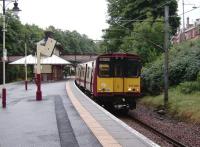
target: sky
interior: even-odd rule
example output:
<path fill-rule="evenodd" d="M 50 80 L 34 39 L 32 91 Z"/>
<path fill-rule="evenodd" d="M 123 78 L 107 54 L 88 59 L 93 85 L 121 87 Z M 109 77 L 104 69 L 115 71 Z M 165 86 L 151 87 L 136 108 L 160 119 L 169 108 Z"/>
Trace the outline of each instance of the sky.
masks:
<path fill-rule="evenodd" d="M 19 17 L 23 24 L 27 23 L 30 24 L 35 24 L 44 29 L 45 29 L 49 26 L 52 25 L 56 28 L 64 30 L 68 30 L 72 31 L 75 30 L 81 34 L 85 34 L 90 38 L 94 40 L 98 40 L 101 39 L 102 33 L 102 29 L 108 28 L 108 24 L 106 23 L 107 15 L 107 5 L 106 0 L 18 0 L 19 6 L 22 11 L 20 12 Z"/>
<path fill-rule="evenodd" d="M 194 24 L 195 20 L 199 18 L 200 18 L 200 8 L 196 8 L 198 9 L 195 9 L 192 11 L 184 14 L 185 20 L 185 26 L 186 24 L 187 21 L 186 20 L 188 16 L 190 19 L 190 24 Z M 184 0 L 184 4 L 185 4 L 184 6 L 185 12 L 192 10 L 194 8 L 192 8 L 193 6 L 200 7 L 200 0 Z M 178 14 L 183 14 L 183 0 L 178 0 Z M 183 23 L 182 17 L 183 19 L 183 15 L 181 15 L 181 28 Z"/>
<path fill-rule="evenodd" d="M 72 31 L 75 30 L 81 34 L 86 34 L 90 38 L 94 40 L 101 40 L 102 30 L 108 28 L 108 24 L 105 22 L 108 18 L 107 11 L 107 4 L 106 0 L 18 0 L 19 6 L 22 11 L 19 14 L 20 19 L 24 25 L 26 23 L 31 24 L 35 24 L 44 29 L 51 25 L 52 25 L 56 28 L 64 30 L 68 30 Z M 200 18 L 200 8 L 199 8 L 189 13 L 185 13 L 185 25 L 186 23 L 186 19 L 189 15 L 190 19 L 190 23 L 194 23 L 195 19 Z M 185 5 L 185 12 L 192 9 L 193 5 L 187 5 L 190 4 L 195 4 L 196 7 L 200 6 L 199 0 L 184 0 Z M 183 0 L 177 0 L 179 6 L 178 10 L 178 14 L 182 14 L 182 2 Z M 11 7 L 13 6 L 10 4 L 8 5 Z M 183 22 L 181 19 L 181 23 Z"/>

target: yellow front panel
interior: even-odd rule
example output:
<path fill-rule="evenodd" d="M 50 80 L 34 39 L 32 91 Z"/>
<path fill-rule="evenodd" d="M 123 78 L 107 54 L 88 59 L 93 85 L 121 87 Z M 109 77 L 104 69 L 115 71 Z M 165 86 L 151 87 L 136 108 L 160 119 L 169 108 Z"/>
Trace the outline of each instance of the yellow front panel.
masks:
<path fill-rule="evenodd" d="M 124 78 L 124 92 L 140 92 L 141 91 L 140 86 L 140 78 Z"/>
<path fill-rule="evenodd" d="M 118 93 L 127 92 L 135 92 L 140 93 L 141 89 L 140 88 L 140 78 L 123 78 L 125 79 L 121 78 L 102 78 L 98 77 L 97 80 L 97 92 L 114 92 Z"/>
<path fill-rule="evenodd" d="M 114 92 L 118 92 L 122 93 L 123 91 L 123 84 L 124 86 L 123 82 L 123 78 L 113 78 L 114 85 L 113 83 L 114 87 Z"/>
<path fill-rule="evenodd" d="M 113 92 L 113 78 L 103 78 L 97 77 L 97 92 Z"/>

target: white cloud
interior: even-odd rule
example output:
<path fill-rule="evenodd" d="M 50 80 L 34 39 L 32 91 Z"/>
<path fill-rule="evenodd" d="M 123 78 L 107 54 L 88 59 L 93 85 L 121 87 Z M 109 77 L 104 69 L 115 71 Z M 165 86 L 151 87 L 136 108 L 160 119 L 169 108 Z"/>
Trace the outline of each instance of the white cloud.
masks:
<path fill-rule="evenodd" d="M 58 0 L 54 1 L 46 0 L 20 0 L 18 1 L 20 9 L 22 9 L 21 14 L 19 15 L 22 22 L 22 23 L 35 24 L 43 28 L 45 28 L 51 25 L 55 26 L 55 28 L 58 28 L 64 30 L 68 30 L 72 31 L 75 30 L 82 34 L 86 34 L 89 38 L 96 39 L 101 39 L 102 31 L 100 30 L 107 28 L 108 26 L 106 22 L 107 8 L 106 0 Z"/>

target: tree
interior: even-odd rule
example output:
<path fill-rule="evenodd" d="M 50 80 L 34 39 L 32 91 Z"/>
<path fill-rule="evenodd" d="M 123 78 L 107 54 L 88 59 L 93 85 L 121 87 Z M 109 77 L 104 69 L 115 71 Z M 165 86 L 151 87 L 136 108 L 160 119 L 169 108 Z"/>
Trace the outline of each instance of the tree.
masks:
<path fill-rule="evenodd" d="M 109 29 L 105 32 L 104 37 L 106 41 L 110 39 L 108 46 L 109 50 L 112 51 L 132 51 L 132 49 L 126 49 L 124 48 L 131 47 L 132 47 L 132 41 L 127 41 L 127 38 L 133 37 L 135 37 L 129 32 L 134 30 L 138 25 L 134 25 L 134 24 L 138 24 L 148 20 L 149 14 L 151 14 L 151 25 L 153 25 L 155 21 L 156 22 L 157 18 L 161 18 L 164 17 L 164 7 L 165 5 L 169 5 L 170 9 L 170 14 L 171 16 L 175 16 L 170 18 L 170 25 L 172 29 L 172 33 L 173 35 L 176 31 L 179 24 L 179 18 L 176 13 L 177 9 L 177 4 L 176 0 L 162 0 L 158 1 L 154 0 L 108 0 L 108 13 L 110 17 L 109 16 L 108 22 L 110 25 Z M 136 38 L 138 36 L 136 35 L 135 35 Z M 118 41 L 113 41 L 113 40 L 117 40 Z"/>
<path fill-rule="evenodd" d="M 91 53 L 96 53 L 97 51 L 97 47 L 95 43 L 85 35 L 82 35 L 80 34 L 76 31 L 71 31 L 73 32 L 67 31 L 63 31 L 52 26 L 50 26 L 46 29 L 49 30 L 51 30 L 54 34 L 54 38 L 60 42 L 64 49 L 63 52 L 63 54 L 72 53 L 72 54 L 76 53 L 80 54 Z"/>
<path fill-rule="evenodd" d="M 131 39 L 128 43 L 132 45 L 132 50 L 134 51 L 141 56 L 144 63 L 147 63 L 152 61 L 158 57 L 163 51 L 163 45 L 162 45 L 164 41 L 164 34 L 163 29 L 164 25 L 163 18 L 157 18 L 154 23 L 152 23 L 153 17 L 149 16 L 146 20 L 140 23 L 139 22 L 135 23 L 134 24 L 133 30 L 131 35 Z M 124 45 L 123 43 L 122 45 Z"/>
<path fill-rule="evenodd" d="M 42 39 L 44 38 L 44 32 L 45 30 L 40 28 L 36 25 L 22 24 L 18 17 L 14 17 L 9 13 L 7 14 L 6 15 L 6 27 L 7 31 L 6 34 L 6 48 L 8 51 L 8 56 L 19 56 L 17 55 L 24 56 L 25 53 L 24 48 L 25 41 L 27 45 L 27 54 L 35 54 L 36 50 L 36 43 Z M 82 35 L 75 31 L 71 32 L 67 30 L 63 31 L 61 29 L 57 29 L 53 26 L 49 26 L 47 29 L 51 30 L 54 34 L 54 38 L 59 42 L 60 42 L 64 49 L 63 54 L 72 53 L 82 53 L 80 54 L 89 53 L 96 53 L 98 52 L 98 48 L 94 42 L 85 35 Z M 6 82 L 10 82 L 20 77 L 18 75 L 23 76 L 22 72 L 23 72 L 22 68 L 18 67 L 6 66 L 7 70 L 6 71 L 6 75 L 10 75 L 6 78 Z M 3 35 L 4 34 L 0 33 L 0 48 L 3 48 Z M 2 62 L 0 62 L 0 83 L 2 83 Z M 2 23 L 2 16 L 0 16 L 0 20 Z M 1 49 L 0 55 L 2 58 L 2 51 Z M 0 26 L 0 30 L 2 30 L 2 26 Z"/>

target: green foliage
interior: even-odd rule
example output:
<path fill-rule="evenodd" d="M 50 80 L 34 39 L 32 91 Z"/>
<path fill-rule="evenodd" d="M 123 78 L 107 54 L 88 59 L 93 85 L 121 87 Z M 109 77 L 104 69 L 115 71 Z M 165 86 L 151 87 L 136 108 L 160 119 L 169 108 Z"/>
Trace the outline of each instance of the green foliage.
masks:
<path fill-rule="evenodd" d="M 174 46 L 170 51 L 169 56 L 169 82 L 170 86 L 177 85 L 182 82 L 187 81 L 197 80 L 197 76 L 200 71 L 200 55 L 199 44 L 199 40 L 198 40 L 194 42 L 192 42 L 193 44 L 191 47 L 191 41 L 189 41 L 181 45 Z M 144 67 L 142 72 L 143 88 L 144 92 L 150 92 L 148 93 L 158 94 L 162 92 L 163 86 L 163 60 L 163 56 L 160 57 L 160 58 Z M 195 88 L 195 83 L 194 86 Z"/>
<path fill-rule="evenodd" d="M 36 43 L 41 40 L 44 36 L 44 30 L 43 30 L 36 25 L 32 24 L 34 25 L 25 24 L 27 25 L 24 25 L 24 29 L 23 30 L 25 31 L 21 32 L 23 35 L 21 39 L 20 37 L 21 41 L 19 41 L 19 46 L 20 44 L 22 51 L 24 48 L 24 44 L 26 41 L 27 47 L 27 54 L 35 54 L 36 50 Z M 17 52 L 13 55 L 19 54 L 19 51 L 15 51 Z M 25 51 L 20 52 L 23 54 L 21 55 L 25 55 L 22 53 Z"/>
<path fill-rule="evenodd" d="M 98 48 L 94 42 L 85 35 L 82 35 L 75 31 L 72 32 L 68 31 L 63 31 L 59 29 L 54 28 L 53 26 L 49 26 L 47 29 L 52 31 L 54 34 L 54 38 L 59 41 L 64 48 L 63 53 L 64 54 L 73 53 L 71 54 L 77 53 L 79 54 L 92 53 L 90 54 L 99 52 L 98 51 Z"/>
<path fill-rule="evenodd" d="M 200 82 L 200 71 L 197 76 L 197 81 Z"/>
<path fill-rule="evenodd" d="M 44 30 L 33 24 L 33 25 L 26 24 L 24 25 L 21 23 L 19 19 L 9 14 L 6 15 L 7 18 L 6 23 L 7 21 L 6 42 L 6 47 L 8 50 L 8 55 L 24 55 L 24 44 L 26 41 L 27 45 L 27 53 L 30 54 L 35 54 L 36 44 L 39 41 L 44 37 Z M 54 33 L 54 37 L 57 41 L 61 43 L 61 44 L 64 48 L 63 54 L 72 53 L 77 53 L 81 54 L 88 53 L 97 53 L 98 49 L 95 43 L 85 35 L 82 35 L 75 31 L 72 32 L 68 31 L 63 31 L 59 29 L 55 29 L 53 26 L 49 26 L 46 30 L 50 30 Z M 2 47 L 2 42 L 3 38 L 2 34 L 0 34 L 0 47 Z M 2 56 L 2 52 L 0 52 L 0 56 Z M 2 26 L 0 26 L 1 31 L 2 30 Z M 0 20 L 2 20 L 2 17 L 0 17 Z"/>
<path fill-rule="evenodd" d="M 133 50 L 138 54 L 140 55 L 144 63 L 150 62 L 154 60 L 163 52 L 162 45 L 164 41 L 164 35 L 163 30 L 162 32 L 164 26 L 162 18 L 157 18 L 153 24 L 153 18 L 154 17 L 150 16 L 143 22 L 134 24 L 134 28 L 131 35 L 132 41 L 131 39 L 132 45 L 132 50 Z"/>
<path fill-rule="evenodd" d="M 179 88 L 182 93 L 187 94 L 191 94 L 189 93 L 200 91 L 200 71 L 197 75 L 197 81 L 193 81 L 189 82 L 180 83 Z"/>
<path fill-rule="evenodd" d="M 186 82 L 182 83 L 179 85 L 180 89 L 181 92 L 185 94 L 189 94 L 193 92 L 200 91 L 200 82 L 198 81 L 194 82 Z"/>
<path fill-rule="evenodd" d="M 136 52 L 143 56 L 147 57 L 149 59 L 145 59 L 144 62 L 148 62 L 155 59 L 155 56 L 159 55 L 161 51 L 157 49 L 159 44 L 161 47 L 163 43 L 163 32 L 163 23 L 157 23 L 158 20 L 163 20 L 164 14 L 164 5 L 168 4 L 170 10 L 169 14 L 176 17 L 171 17 L 169 21 L 170 21 L 171 33 L 174 34 L 179 26 L 179 18 L 176 13 L 177 9 L 177 1 L 175 0 L 170 1 L 164 0 L 157 1 L 155 0 L 147 0 L 149 1 L 141 0 L 108 0 L 108 13 L 109 17 L 108 22 L 110 24 L 109 29 L 105 32 L 104 36 L 109 52 Z M 126 21 L 128 20 L 134 20 L 132 21 Z"/>
<path fill-rule="evenodd" d="M 170 89 L 169 90 L 169 103 L 168 112 L 173 116 L 182 120 L 191 122 L 196 123 L 200 123 L 200 101 L 199 96 L 200 98 L 200 92 L 194 92 L 189 94 L 185 94 L 181 92 L 179 87 L 174 87 Z M 147 96 L 142 99 L 141 98 L 141 103 L 146 104 L 144 105 L 150 106 L 159 107 L 163 105 L 163 95 L 159 95 L 157 96 Z"/>
<path fill-rule="evenodd" d="M 18 80 L 24 80 L 25 78 L 25 70 L 24 66 L 17 65 L 13 66 L 12 66 L 8 64 L 6 64 L 6 83 L 14 82 Z M 27 68 L 28 73 L 28 77 L 33 77 L 32 68 L 28 66 L 28 70 Z M 2 83 L 2 76 L 3 78 L 2 72 L 0 72 L 0 83 Z M 0 65 L 0 71 L 3 71 L 2 67 L 3 67 L 1 62 Z"/>
<path fill-rule="evenodd" d="M 8 56 L 19 56 L 17 55 L 24 56 L 25 53 L 24 48 L 25 41 L 27 45 L 27 54 L 35 54 L 36 50 L 36 43 L 39 41 L 44 38 L 44 30 L 40 28 L 36 25 L 31 25 L 27 24 L 23 25 L 19 19 L 19 18 L 15 17 L 8 13 L 7 15 L 6 13 L 6 30 L 7 28 L 6 35 L 6 48 L 8 52 Z M 46 29 L 53 31 L 54 35 L 53 37 L 59 42 L 60 42 L 64 49 L 62 53 L 64 54 L 71 53 L 73 54 L 76 53 L 82 54 L 87 53 L 98 53 L 98 49 L 99 49 L 94 42 L 85 35 L 82 35 L 75 31 L 72 32 L 68 31 L 63 31 L 59 29 L 56 29 L 52 26 L 48 26 L 50 27 Z M 9 65 L 7 66 L 6 67 L 6 82 L 10 82 L 15 80 L 18 78 L 23 79 L 24 77 L 24 72 L 23 67 L 13 66 Z M 3 48 L 3 35 L 4 34 L 0 33 L 0 48 Z M 2 67 L 1 65 L 0 70 L 0 83 L 2 83 Z M 0 16 L 0 20 L 2 23 L 2 16 Z M 1 50 L 0 55 L 2 58 L 2 52 Z M 2 30 L 2 26 L 0 26 L 0 30 Z"/>
<path fill-rule="evenodd" d="M 159 59 L 161 60 L 157 60 L 151 64 L 150 64 L 142 69 L 142 86 L 143 92 L 148 92 L 155 95 L 160 93 L 162 91 L 163 87 L 163 63 L 162 61 L 164 60 Z"/>

